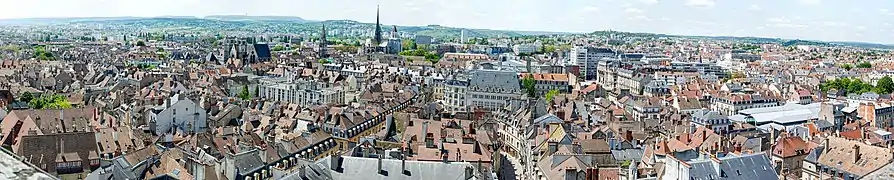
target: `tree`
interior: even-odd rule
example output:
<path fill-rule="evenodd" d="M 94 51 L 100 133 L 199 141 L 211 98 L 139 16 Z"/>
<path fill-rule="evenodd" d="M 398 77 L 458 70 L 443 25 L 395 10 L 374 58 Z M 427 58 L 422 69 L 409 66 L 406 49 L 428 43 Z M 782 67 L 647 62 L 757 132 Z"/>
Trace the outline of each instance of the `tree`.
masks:
<path fill-rule="evenodd" d="M 841 63 L 840 68 L 846 69 L 845 70 L 849 71 L 854 68 L 853 67 L 851 64 L 842 64 Z"/>
<path fill-rule="evenodd" d="M 890 76 L 886 76 L 880 79 L 879 79 L 874 90 L 874 92 L 875 92 L 879 94 L 889 94 L 893 92 L 894 92 L 894 82 Z"/>
<path fill-rule="evenodd" d="M 860 63 L 855 67 L 860 68 L 872 68 L 872 64 L 869 62 L 868 62 L 865 61 Z"/>
<path fill-rule="evenodd" d="M 20 98 L 20 101 L 25 102 L 29 102 L 33 99 L 33 95 L 29 92 L 24 92 Z"/>
<path fill-rule="evenodd" d="M 145 46 L 146 46 L 145 42 L 141 40 L 142 41 L 137 41 L 136 46 L 142 46 L 140 47 Z"/>
<path fill-rule="evenodd" d="M 413 40 L 407 39 L 405 39 L 401 41 L 401 46 L 403 50 L 409 50 L 416 49 L 416 44 Z"/>
<path fill-rule="evenodd" d="M 536 94 L 535 81 L 533 77 L 533 75 L 529 74 L 523 78 L 522 81 L 523 88 L 524 88 L 528 95 L 528 97 L 535 97 Z"/>
<path fill-rule="evenodd" d="M 66 96 L 60 95 L 44 95 L 38 98 L 34 98 L 29 101 L 29 107 L 36 109 L 60 109 L 71 108 L 72 106 L 70 102 L 69 103 Z"/>
<path fill-rule="evenodd" d="M 549 91 L 545 94 L 545 98 L 547 102 L 552 102 L 553 98 L 560 93 L 559 92 L 559 91 L 555 89 Z"/>
<path fill-rule="evenodd" d="M 251 99 L 251 94 L 249 93 L 248 86 L 246 85 L 244 85 L 241 91 L 238 95 L 240 99 L 244 100 L 248 100 Z"/>
<path fill-rule="evenodd" d="M 285 47 L 280 44 L 275 45 L 272 49 L 272 51 L 281 51 L 285 50 Z"/>

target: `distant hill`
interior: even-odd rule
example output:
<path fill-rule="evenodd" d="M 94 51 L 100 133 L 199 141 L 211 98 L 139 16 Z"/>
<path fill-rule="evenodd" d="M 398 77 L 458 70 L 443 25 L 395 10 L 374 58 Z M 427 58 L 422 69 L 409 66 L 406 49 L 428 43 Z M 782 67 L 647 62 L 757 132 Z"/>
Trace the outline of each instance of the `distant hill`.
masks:
<path fill-rule="evenodd" d="M 235 15 L 213 15 L 209 16 L 202 17 L 208 19 L 220 20 L 231 21 L 285 21 L 304 22 L 308 22 L 310 21 L 299 17 L 289 16 L 255 16 Z"/>
<path fill-rule="evenodd" d="M 775 38 L 755 37 L 716 36 L 697 36 L 675 35 L 648 33 L 637 33 L 613 31 L 595 31 L 590 35 L 599 35 L 606 36 L 610 35 L 632 37 L 651 37 L 655 38 L 662 37 L 690 38 L 703 39 L 719 40 L 736 41 L 755 44 L 770 43 L 776 43 L 785 46 L 807 45 L 820 46 L 843 46 L 864 48 L 877 49 L 894 49 L 894 45 L 879 44 L 875 43 L 853 42 L 830 42 L 810 40 L 790 39 Z"/>

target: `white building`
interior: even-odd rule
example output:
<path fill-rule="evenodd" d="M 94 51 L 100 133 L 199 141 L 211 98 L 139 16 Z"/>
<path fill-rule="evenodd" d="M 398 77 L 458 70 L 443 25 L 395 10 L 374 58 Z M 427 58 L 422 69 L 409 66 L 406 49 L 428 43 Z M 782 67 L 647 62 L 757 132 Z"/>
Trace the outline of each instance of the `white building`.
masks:
<path fill-rule="evenodd" d="M 466 97 L 467 101 L 466 106 L 473 107 L 477 107 L 489 109 L 495 109 L 504 107 L 510 99 L 517 99 L 521 97 L 522 93 L 519 79 L 516 71 L 509 69 L 504 69 L 501 67 L 493 67 L 474 70 L 470 79 L 469 85 Z M 487 66 L 493 66 L 488 64 Z"/>
<path fill-rule="evenodd" d="M 524 53 L 527 54 L 531 54 L 536 52 L 540 50 L 541 49 L 541 45 L 537 44 L 517 44 L 519 45 L 514 45 L 512 48 L 516 55 Z"/>
<path fill-rule="evenodd" d="M 592 80 L 596 78 L 598 61 L 604 58 L 612 58 L 616 57 L 616 53 L 610 49 L 605 48 L 585 47 L 575 47 L 571 49 L 570 56 L 569 54 L 571 63 L 579 66 L 581 76 L 586 80 Z"/>
<path fill-rule="evenodd" d="M 327 103 L 340 104 L 344 104 L 345 98 L 345 90 L 341 87 L 330 87 L 325 83 L 319 82 L 312 80 L 311 81 L 300 79 L 293 82 L 278 82 L 261 85 L 259 89 L 260 93 L 259 97 L 264 98 L 270 101 L 279 101 L 297 104 L 303 107 L 308 107 L 312 105 L 327 104 Z"/>
<path fill-rule="evenodd" d="M 468 82 L 464 81 L 450 80 L 444 81 L 443 92 L 443 103 L 446 109 L 450 111 L 465 111 L 466 101 L 466 95 L 468 86 Z"/>
<path fill-rule="evenodd" d="M 208 129 L 206 122 L 207 118 L 206 111 L 196 103 L 189 99 L 179 100 L 179 95 L 175 95 L 171 98 L 166 100 L 164 106 L 158 106 L 151 109 L 149 111 L 146 119 L 150 129 L 152 131 L 157 135 L 169 133 L 175 130 L 188 133 L 201 133 Z"/>
<path fill-rule="evenodd" d="M 695 126 L 700 126 L 709 127 L 715 132 L 719 134 L 724 134 L 729 131 L 731 125 L 731 121 L 729 120 L 727 116 L 723 115 L 719 112 L 715 111 L 710 111 L 706 109 L 701 109 L 693 113 L 691 123 Z"/>

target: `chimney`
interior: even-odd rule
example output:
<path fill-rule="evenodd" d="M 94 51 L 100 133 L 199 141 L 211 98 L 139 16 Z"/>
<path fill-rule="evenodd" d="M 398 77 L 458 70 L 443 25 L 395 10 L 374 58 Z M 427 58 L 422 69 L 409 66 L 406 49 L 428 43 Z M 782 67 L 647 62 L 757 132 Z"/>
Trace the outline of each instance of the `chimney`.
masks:
<path fill-rule="evenodd" d="M 341 172 L 341 165 L 342 157 L 338 155 L 333 154 L 331 155 L 330 156 L 330 169 L 337 172 Z"/>
<path fill-rule="evenodd" d="M 300 179 L 308 179 L 308 177 L 306 171 L 305 166 L 300 166 L 302 167 L 298 167 L 299 180 Z"/>
<path fill-rule="evenodd" d="M 632 131 L 628 130 L 626 130 L 625 133 L 625 139 L 632 142 L 633 140 Z"/>
<path fill-rule="evenodd" d="M 457 148 L 456 151 L 457 156 L 455 162 L 462 162 L 462 156 L 460 148 Z"/>
<path fill-rule="evenodd" d="M 441 151 L 442 161 L 444 163 L 448 163 L 449 153 L 448 153 L 444 150 Z"/>
<path fill-rule="evenodd" d="M 548 149 L 547 154 L 544 155 L 547 156 L 554 154 L 557 150 L 558 146 L 558 142 L 554 142 L 550 141 L 549 143 L 548 141 Z"/>
<path fill-rule="evenodd" d="M 402 173 L 405 175 L 409 175 L 409 173 L 406 169 L 406 159 L 408 158 L 408 154 L 406 152 L 406 147 L 402 147 L 404 148 L 401 148 L 402 153 L 401 162 Z"/>
<path fill-rule="evenodd" d="M 378 167 L 377 165 L 378 172 L 379 174 L 383 174 L 384 176 L 385 172 L 382 165 L 382 155 L 378 154 L 377 155 L 377 163 Z"/>
<path fill-rule="evenodd" d="M 572 167 L 566 167 L 565 170 L 565 179 L 576 180 L 578 179 L 578 173 L 576 168 Z"/>
<path fill-rule="evenodd" d="M 854 148 L 854 163 L 858 162 L 861 158 L 862 154 L 860 152 L 860 146 L 858 145 L 854 145 L 853 150 Z"/>

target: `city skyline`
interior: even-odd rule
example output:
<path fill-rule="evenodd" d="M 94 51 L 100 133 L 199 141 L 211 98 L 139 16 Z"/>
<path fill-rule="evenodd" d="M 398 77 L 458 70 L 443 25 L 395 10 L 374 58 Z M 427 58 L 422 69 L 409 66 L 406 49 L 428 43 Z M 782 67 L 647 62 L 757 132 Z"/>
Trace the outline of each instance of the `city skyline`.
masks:
<path fill-rule="evenodd" d="M 875 0 L 859 3 L 848 3 L 844 1 L 814 0 L 795 0 L 778 2 L 763 0 L 744 2 L 705 0 L 596 0 L 592 1 L 574 0 L 558 2 L 528 0 L 516 1 L 500 0 L 479 2 L 464 0 L 451 1 L 435 0 L 412 1 L 380 0 L 347 1 L 343 0 L 321 1 L 296 1 L 274 0 L 261 3 L 237 0 L 165 0 L 149 3 L 137 1 L 80 0 L 76 1 L 42 0 L 13 2 L 1 0 L 13 6 L 0 7 L 0 19 L 74 17 L 109 17 L 132 16 L 143 17 L 176 16 L 238 15 L 261 16 L 295 16 L 310 20 L 352 20 L 374 24 L 376 4 L 381 6 L 382 23 L 390 25 L 421 26 L 433 24 L 463 28 L 529 31 L 574 32 L 578 33 L 608 30 L 685 35 L 761 37 L 831 41 L 868 42 L 894 45 L 894 34 L 890 29 L 894 28 L 894 2 Z M 28 7 L 42 7 L 38 11 Z"/>

